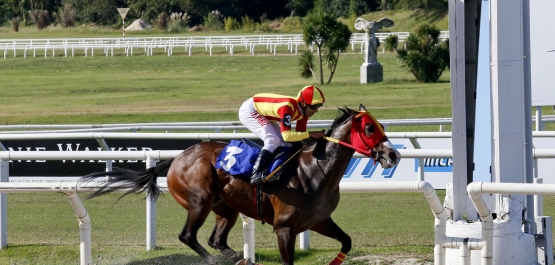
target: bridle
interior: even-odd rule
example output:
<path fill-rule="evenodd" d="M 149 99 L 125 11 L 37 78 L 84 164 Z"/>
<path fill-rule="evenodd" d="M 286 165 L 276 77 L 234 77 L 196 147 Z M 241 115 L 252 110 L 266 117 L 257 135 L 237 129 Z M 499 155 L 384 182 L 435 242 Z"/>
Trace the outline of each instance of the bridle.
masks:
<path fill-rule="evenodd" d="M 352 120 L 351 135 L 351 144 L 329 137 L 324 137 L 324 139 L 349 147 L 364 155 L 372 158 L 376 161 L 379 157 L 376 152 L 375 158 L 372 154 L 372 150 L 382 141 L 387 138 L 384 132 L 382 127 L 373 116 L 369 113 L 365 111 L 361 111 L 354 115 L 353 115 L 341 123 L 344 124 L 350 120 Z M 372 135 L 368 137 L 365 132 L 365 127 L 367 123 L 372 123 L 376 128 Z"/>

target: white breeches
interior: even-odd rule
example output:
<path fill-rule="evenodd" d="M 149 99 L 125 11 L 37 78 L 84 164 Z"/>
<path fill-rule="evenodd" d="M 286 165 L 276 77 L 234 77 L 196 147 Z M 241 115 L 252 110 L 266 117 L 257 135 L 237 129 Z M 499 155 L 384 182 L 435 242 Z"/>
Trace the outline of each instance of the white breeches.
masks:
<path fill-rule="evenodd" d="M 256 111 L 252 98 L 245 101 L 242 105 L 239 110 L 239 121 L 264 142 L 264 146 L 263 149 L 273 152 L 280 146 L 288 146 L 289 144 L 283 141 L 280 131 L 280 124 L 275 121 L 270 121 Z"/>

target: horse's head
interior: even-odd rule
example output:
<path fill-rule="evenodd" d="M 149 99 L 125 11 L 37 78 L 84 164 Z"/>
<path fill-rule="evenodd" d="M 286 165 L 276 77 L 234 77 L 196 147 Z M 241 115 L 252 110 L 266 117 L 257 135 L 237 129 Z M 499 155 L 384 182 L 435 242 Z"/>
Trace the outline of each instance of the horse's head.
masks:
<path fill-rule="evenodd" d="M 401 156 L 399 152 L 394 147 L 387 137 L 381 124 L 367 111 L 363 105 L 359 105 L 359 112 L 346 108 L 343 111 L 349 114 L 352 121 L 350 132 L 350 141 L 352 146 L 359 152 L 369 156 L 380 163 L 383 168 L 391 168 L 399 163 Z M 342 121 L 345 122 L 349 119 Z"/>

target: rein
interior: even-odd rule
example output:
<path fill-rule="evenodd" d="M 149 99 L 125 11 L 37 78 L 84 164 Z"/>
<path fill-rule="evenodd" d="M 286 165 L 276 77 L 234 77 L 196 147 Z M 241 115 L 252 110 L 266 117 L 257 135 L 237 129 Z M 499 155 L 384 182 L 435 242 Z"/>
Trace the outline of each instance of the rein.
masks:
<path fill-rule="evenodd" d="M 324 135 L 323 139 L 339 144 L 340 144 L 353 149 L 358 152 L 364 155 L 370 157 L 372 153 L 366 150 L 352 145 L 343 141 L 341 141 L 337 139 L 325 136 Z"/>
<path fill-rule="evenodd" d="M 268 181 L 272 177 L 278 172 L 282 169 L 282 167 L 286 165 L 289 161 L 303 150 L 306 146 L 304 145 L 290 157 L 281 165 L 279 166 L 272 172 L 267 176 L 265 177 L 265 181 Z"/>

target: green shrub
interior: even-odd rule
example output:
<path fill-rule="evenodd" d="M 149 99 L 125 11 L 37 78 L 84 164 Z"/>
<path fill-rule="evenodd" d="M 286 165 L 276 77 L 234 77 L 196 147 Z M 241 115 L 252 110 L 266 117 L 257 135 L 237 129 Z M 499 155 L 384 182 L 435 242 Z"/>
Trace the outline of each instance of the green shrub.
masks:
<path fill-rule="evenodd" d="M 292 17 L 287 17 L 283 22 L 281 26 L 281 30 L 284 31 L 288 32 L 295 31 L 301 31 L 302 29 L 302 19 L 301 17 L 291 16 Z"/>
<path fill-rule="evenodd" d="M 270 26 L 270 22 L 266 21 L 261 23 L 259 23 L 261 24 L 257 23 L 257 28 L 256 30 L 263 32 L 271 32 L 273 31 L 271 27 Z"/>
<path fill-rule="evenodd" d="M 398 35 L 394 34 L 392 34 L 387 37 L 384 42 L 384 47 L 386 51 L 390 52 L 397 51 L 398 43 Z"/>
<path fill-rule="evenodd" d="M 18 32 L 19 31 L 20 17 L 14 17 L 16 18 L 12 18 L 11 22 L 13 31 L 16 32 Z"/>
<path fill-rule="evenodd" d="M 177 13 L 175 12 L 171 14 L 170 17 L 171 22 L 175 22 L 179 24 L 181 27 L 185 28 L 187 27 L 190 20 L 190 17 L 187 12 L 183 13 L 181 12 Z"/>
<path fill-rule="evenodd" d="M 59 22 L 63 29 L 64 28 L 68 28 L 73 27 L 75 26 L 75 22 L 77 18 L 77 11 L 68 3 L 66 3 L 62 9 L 58 12 L 59 16 L 58 18 Z"/>
<path fill-rule="evenodd" d="M 354 26 L 355 22 L 358 17 L 356 13 L 351 13 L 351 14 L 347 20 L 347 25 L 352 32 L 365 32 L 362 30 L 357 30 Z"/>
<path fill-rule="evenodd" d="M 163 12 L 159 14 L 157 19 L 156 22 L 156 28 L 160 29 L 165 30 L 167 29 L 168 25 L 169 18 L 167 13 L 165 12 Z"/>
<path fill-rule="evenodd" d="M 168 34 L 169 33 L 179 33 L 183 31 L 183 28 L 180 22 L 178 21 L 171 21 L 167 27 Z"/>
<path fill-rule="evenodd" d="M 441 42 L 439 39 L 440 30 L 434 26 L 423 24 L 417 29 L 415 33 L 410 35 L 407 39 L 406 44 L 406 49 L 404 48 L 397 50 L 400 65 L 412 73 L 419 82 L 437 82 L 443 71 L 448 67 L 450 62 L 449 47 L 449 41 Z"/>
<path fill-rule="evenodd" d="M 241 20 L 242 29 L 249 31 L 251 31 L 255 29 L 256 28 L 256 24 L 253 19 L 246 15 L 247 16 L 242 17 Z"/>
<path fill-rule="evenodd" d="M 37 26 L 37 28 L 41 30 L 44 29 L 50 25 L 50 19 L 49 14 L 47 10 L 32 10 L 30 11 L 29 11 L 31 19 Z"/>
<path fill-rule="evenodd" d="M 208 14 L 204 19 L 204 26 L 212 30 L 216 30 L 216 31 L 224 29 L 224 25 L 222 21 L 223 20 L 223 16 L 221 14 L 218 10 L 214 10 L 209 13 Z"/>
<path fill-rule="evenodd" d="M 227 17 L 224 22 L 225 26 L 224 25 L 225 31 L 232 31 L 240 29 L 241 27 L 240 23 L 234 18 L 232 17 Z"/>

